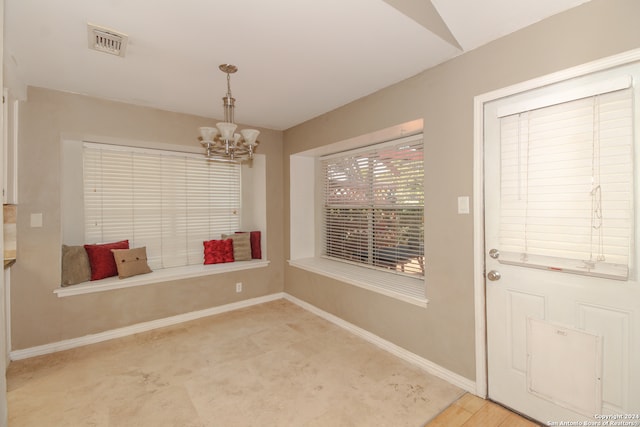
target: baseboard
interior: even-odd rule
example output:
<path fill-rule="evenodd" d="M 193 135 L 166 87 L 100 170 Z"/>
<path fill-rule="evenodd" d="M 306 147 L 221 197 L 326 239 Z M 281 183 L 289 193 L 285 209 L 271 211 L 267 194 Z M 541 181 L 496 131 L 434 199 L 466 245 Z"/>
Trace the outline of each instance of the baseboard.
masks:
<path fill-rule="evenodd" d="M 472 394 L 476 394 L 477 391 L 475 382 L 442 367 L 434 363 L 388 341 L 368 331 L 350 323 L 315 306 L 299 299 L 289 294 L 284 293 L 283 297 L 287 300 L 319 316 L 381 348 L 437 377 L 442 379 Z"/>
<path fill-rule="evenodd" d="M 11 351 L 9 355 L 11 360 L 19 360 L 84 346 L 147 331 L 209 316 L 223 313 L 284 298 L 284 293 L 278 293 L 250 299 L 202 310 L 187 313 L 142 323 L 76 338 L 61 341 L 20 350 Z"/>
<path fill-rule="evenodd" d="M 477 392 L 475 382 L 459 375 L 413 353 L 319 308 L 286 293 L 277 293 L 210 308 L 120 328 L 76 338 L 10 352 L 10 360 L 19 360 L 84 346 L 147 331 L 209 316 L 223 313 L 281 299 L 285 299 L 318 316 L 352 333 L 418 367 L 429 373 L 473 394 Z"/>

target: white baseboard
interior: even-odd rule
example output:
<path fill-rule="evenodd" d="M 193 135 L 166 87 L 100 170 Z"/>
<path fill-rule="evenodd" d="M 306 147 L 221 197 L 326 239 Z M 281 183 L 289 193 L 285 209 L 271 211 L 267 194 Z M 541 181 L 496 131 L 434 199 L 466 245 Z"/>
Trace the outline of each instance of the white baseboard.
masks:
<path fill-rule="evenodd" d="M 265 296 L 241 301 L 207 309 L 196 311 L 107 331 L 20 350 L 10 351 L 10 359 L 14 361 L 70 349 L 101 342 L 201 318 L 277 300 L 284 298 L 306 310 L 311 312 L 358 336 L 437 377 L 473 394 L 477 392 L 475 382 L 448 370 L 438 365 L 361 328 L 306 302 L 286 293 L 276 293 Z"/>
<path fill-rule="evenodd" d="M 10 352 L 10 359 L 14 361 L 70 349 L 105 341 L 176 324 L 209 316 L 223 313 L 259 304 L 281 299 L 284 297 L 283 292 L 250 299 L 202 310 L 182 314 L 174 316 L 142 323 L 98 333 L 29 348 Z"/>
<path fill-rule="evenodd" d="M 386 351 L 422 369 L 428 373 L 440 378 L 474 395 L 477 391 L 475 382 L 442 367 L 434 363 L 388 341 L 368 331 L 346 321 L 319 308 L 297 298 L 284 292 L 284 298 L 289 301 L 335 324 L 360 337 Z"/>

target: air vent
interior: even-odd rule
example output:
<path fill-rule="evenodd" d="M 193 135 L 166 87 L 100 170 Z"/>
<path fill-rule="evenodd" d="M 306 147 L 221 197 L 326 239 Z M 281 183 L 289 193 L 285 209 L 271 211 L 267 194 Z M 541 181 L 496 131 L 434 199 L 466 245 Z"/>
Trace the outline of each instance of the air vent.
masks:
<path fill-rule="evenodd" d="M 124 57 L 128 40 L 128 36 L 106 28 L 97 26 L 92 24 L 88 24 L 88 44 L 90 49 L 96 50 L 118 56 Z"/>

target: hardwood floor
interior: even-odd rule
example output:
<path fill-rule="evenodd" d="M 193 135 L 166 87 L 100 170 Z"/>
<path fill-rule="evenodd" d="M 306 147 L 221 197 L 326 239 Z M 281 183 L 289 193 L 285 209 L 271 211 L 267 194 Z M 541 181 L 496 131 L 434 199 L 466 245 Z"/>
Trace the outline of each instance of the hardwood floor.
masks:
<path fill-rule="evenodd" d="M 539 425 L 508 410 L 501 406 L 489 401 L 467 393 L 430 422 L 425 427 L 517 427 L 537 427 Z"/>

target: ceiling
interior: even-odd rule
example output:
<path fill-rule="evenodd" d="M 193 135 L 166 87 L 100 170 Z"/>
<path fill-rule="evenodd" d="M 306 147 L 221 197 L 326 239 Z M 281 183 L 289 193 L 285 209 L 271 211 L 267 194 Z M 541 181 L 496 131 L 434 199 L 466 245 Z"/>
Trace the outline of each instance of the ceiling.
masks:
<path fill-rule="evenodd" d="M 438 64 L 547 17 L 589 1 L 585 0 L 193 0 L 5 0 L 5 60 L 22 84 L 78 93 L 173 111 L 222 118 L 222 98 L 226 91 L 226 75 L 217 69 L 221 63 L 236 64 L 240 70 L 231 77 L 231 88 L 236 101 L 236 122 L 279 130 L 283 130 L 410 77 Z M 125 58 L 88 49 L 87 23 L 96 24 L 129 35 Z"/>

